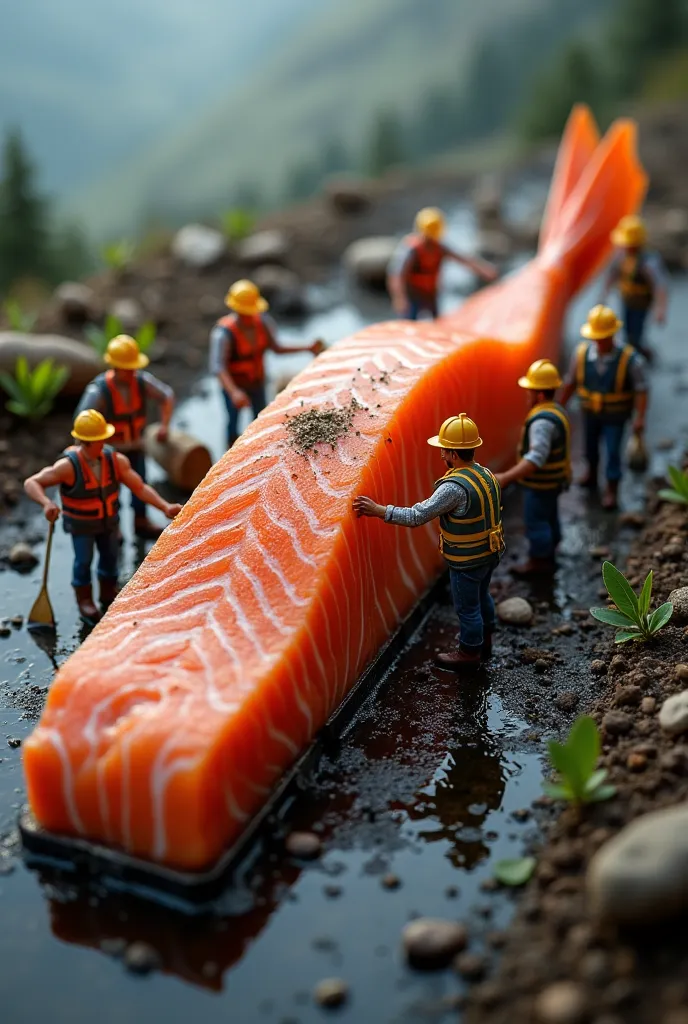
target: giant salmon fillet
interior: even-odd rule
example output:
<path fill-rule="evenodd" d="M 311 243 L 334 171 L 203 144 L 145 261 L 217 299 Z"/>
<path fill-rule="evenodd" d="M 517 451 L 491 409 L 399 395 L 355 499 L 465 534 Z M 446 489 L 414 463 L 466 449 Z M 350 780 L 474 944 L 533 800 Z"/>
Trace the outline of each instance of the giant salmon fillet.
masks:
<path fill-rule="evenodd" d="M 619 219 L 639 206 L 647 183 L 636 158 L 634 125 L 618 121 L 600 143 L 586 109 L 575 110 L 564 136 L 538 256 L 513 276 L 477 294 L 456 314 L 431 323 L 392 322 L 375 325 L 332 346 L 294 379 L 212 469 L 81 648 L 68 659 L 55 678 L 40 723 L 23 748 L 30 804 L 39 823 L 51 832 L 86 837 L 158 863 L 192 871 L 212 865 L 265 801 L 273 785 L 325 722 L 381 646 L 442 570 L 435 524 L 409 531 L 353 516 L 351 499 L 360 492 L 402 506 L 427 497 L 444 466 L 426 443 L 446 417 L 464 411 L 477 420 L 485 441 L 480 460 L 498 469 L 512 459 L 525 410 L 516 381 L 534 358 L 558 356 L 563 316 L 570 297 L 610 253 L 609 234 Z"/>

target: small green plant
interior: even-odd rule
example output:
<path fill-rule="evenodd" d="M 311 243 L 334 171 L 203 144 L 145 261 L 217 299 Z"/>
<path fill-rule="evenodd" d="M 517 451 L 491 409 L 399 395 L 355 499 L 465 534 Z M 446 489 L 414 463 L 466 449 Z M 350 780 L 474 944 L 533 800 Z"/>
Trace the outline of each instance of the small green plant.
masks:
<path fill-rule="evenodd" d="M 619 631 L 614 641 L 619 644 L 631 641 L 648 641 L 667 624 L 673 614 L 673 605 L 669 602 L 663 604 L 653 612 L 649 612 L 652 592 L 653 572 L 650 571 L 644 583 L 639 597 L 637 597 L 623 574 L 608 561 L 604 561 L 602 570 L 604 583 L 615 608 L 591 608 L 590 613 L 597 620 L 616 627 Z"/>
<path fill-rule="evenodd" d="M 676 503 L 688 505 L 688 473 L 675 466 L 669 466 L 667 471 L 669 480 L 672 485 L 671 488 L 663 489 L 659 491 L 659 498 Z"/>
<path fill-rule="evenodd" d="M 496 862 L 493 869 L 494 876 L 502 885 L 513 887 L 518 887 L 527 883 L 532 876 L 536 866 L 536 860 L 532 857 L 524 857 L 516 859 L 507 859 Z"/>
<path fill-rule="evenodd" d="M 254 229 L 256 221 L 256 216 L 252 211 L 244 208 L 236 207 L 227 210 L 220 214 L 219 221 L 223 232 L 229 241 L 240 241 L 250 235 Z"/>
<path fill-rule="evenodd" d="M 100 251 L 101 256 L 107 267 L 117 271 L 122 270 L 129 266 L 133 260 L 136 250 L 134 242 L 124 239 L 105 244 Z"/>
<path fill-rule="evenodd" d="M 35 325 L 37 318 L 37 314 L 23 309 L 20 303 L 16 299 L 8 298 L 3 305 L 3 309 L 11 330 L 23 333 L 30 333 Z"/>
<path fill-rule="evenodd" d="M 574 723 L 564 744 L 551 740 L 548 744 L 550 759 L 559 776 L 559 780 L 554 783 L 544 782 L 543 787 L 548 796 L 580 805 L 580 804 L 603 801 L 615 796 L 616 788 L 604 782 L 608 774 L 605 769 L 595 770 L 601 746 L 599 733 L 595 722 L 590 716 L 582 716 Z"/>
<path fill-rule="evenodd" d="M 84 329 L 87 338 L 94 348 L 103 357 L 109 342 L 115 337 L 125 332 L 121 321 L 113 315 L 108 315 L 102 328 L 95 325 L 89 325 Z M 157 328 L 153 322 L 145 322 L 134 336 L 142 353 L 147 353 L 152 346 L 157 336 Z"/>
<path fill-rule="evenodd" d="M 31 371 L 25 357 L 18 357 L 14 377 L 6 373 L 0 373 L 0 384 L 10 397 L 6 408 L 16 415 L 26 419 L 37 420 L 47 415 L 51 410 L 54 400 L 68 379 L 70 372 L 66 367 L 55 365 L 51 359 L 44 360 Z"/>

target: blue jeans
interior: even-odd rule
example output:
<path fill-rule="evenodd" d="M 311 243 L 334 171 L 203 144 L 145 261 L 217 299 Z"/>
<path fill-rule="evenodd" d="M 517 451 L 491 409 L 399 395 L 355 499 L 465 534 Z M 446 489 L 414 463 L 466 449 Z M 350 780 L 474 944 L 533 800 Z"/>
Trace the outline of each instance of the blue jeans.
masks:
<path fill-rule="evenodd" d="M 499 560 L 498 556 L 494 556 L 488 564 L 469 570 L 461 570 L 450 568 L 450 580 L 451 592 L 455 610 L 458 616 L 460 625 L 460 646 L 478 651 L 482 646 L 484 637 L 484 629 L 493 629 L 495 624 L 495 606 L 489 591 L 490 581 Z"/>
<path fill-rule="evenodd" d="M 95 546 L 98 551 L 99 558 L 97 574 L 100 579 L 117 580 L 118 575 L 119 544 L 116 532 L 108 532 L 92 535 L 71 535 L 74 549 L 74 558 L 72 584 L 75 587 L 92 585 L 91 568 Z"/>
<path fill-rule="evenodd" d="M 437 296 L 430 296 L 421 298 L 420 297 L 410 298 L 406 312 L 402 319 L 414 320 L 418 320 L 420 313 L 424 311 L 429 312 L 432 318 L 436 319 L 438 315 L 438 311 Z"/>
<path fill-rule="evenodd" d="M 238 434 L 237 430 L 239 410 L 235 406 L 224 389 L 222 391 L 228 415 L 228 449 L 237 440 Z M 266 402 L 265 385 L 262 383 L 253 388 L 243 388 L 250 400 L 254 418 L 266 407 Z"/>
<path fill-rule="evenodd" d="M 640 350 L 643 346 L 643 336 L 645 324 L 649 309 L 635 309 L 624 305 L 623 310 L 624 332 L 627 343 Z"/>
<path fill-rule="evenodd" d="M 609 482 L 618 482 L 622 475 L 621 452 L 624 433 L 626 422 L 614 423 L 606 422 L 599 416 L 586 414 L 584 418 L 585 434 L 585 453 L 593 479 L 597 474 L 600 457 L 600 445 L 603 440 L 606 452 L 606 477 Z"/>
<path fill-rule="evenodd" d="M 530 546 L 530 557 L 534 559 L 548 559 L 554 556 L 555 550 L 561 539 L 561 532 L 558 508 L 559 490 L 537 490 L 530 488 L 524 488 L 524 514 L 525 530 Z"/>
<path fill-rule="evenodd" d="M 133 470 L 140 475 L 144 482 L 146 482 L 146 463 L 144 451 L 135 451 L 127 454 Z M 135 518 L 146 518 L 146 503 L 131 492 L 131 504 Z"/>

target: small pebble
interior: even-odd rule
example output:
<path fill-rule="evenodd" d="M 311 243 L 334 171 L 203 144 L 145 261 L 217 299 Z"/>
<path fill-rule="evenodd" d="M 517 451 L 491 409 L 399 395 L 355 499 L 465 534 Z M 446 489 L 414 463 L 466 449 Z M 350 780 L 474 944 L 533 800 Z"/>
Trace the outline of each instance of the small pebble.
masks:
<path fill-rule="evenodd" d="M 9 561 L 12 566 L 18 569 L 27 569 L 36 565 L 38 560 L 30 546 L 22 541 L 13 546 L 9 553 Z"/>
<path fill-rule="evenodd" d="M 324 887 L 324 891 L 325 895 L 329 898 L 335 898 L 339 897 L 342 893 L 342 887 L 338 885 L 333 884 L 329 884 Z"/>
<path fill-rule="evenodd" d="M 529 602 L 522 598 L 518 597 L 509 598 L 497 605 L 497 617 L 504 623 L 512 625 L 528 625 L 532 621 L 534 613 L 533 609 Z"/>
<path fill-rule="evenodd" d="M 633 722 L 629 715 L 620 711 L 609 711 L 604 716 L 602 720 L 603 729 L 610 735 L 624 735 L 630 732 L 633 726 Z"/>
<path fill-rule="evenodd" d="M 465 948 L 467 941 L 467 932 L 465 927 L 457 922 L 432 918 L 419 918 L 412 921 L 404 927 L 402 937 L 403 945 L 408 961 L 412 966 L 424 969 L 435 969 L 446 966 L 457 953 Z"/>
<path fill-rule="evenodd" d="M 565 691 L 557 695 L 555 702 L 557 706 L 563 711 L 568 712 L 572 711 L 577 706 L 579 699 L 578 694 L 572 691 Z"/>
<path fill-rule="evenodd" d="M 7 742 L 10 748 L 15 749 L 21 746 L 21 739 L 17 738 L 9 738 Z"/>
<path fill-rule="evenodd" d="M 0 638 L 6 638 L 12 635 L 12 631 L 10 627 L 5 625 L 0 625 Z"/>
<path fill-rule="evenodd" d="M 392 873 L 388 873 L 382 877 L 381 884 L 385 889 L 392 890 L 398 889 L 401 885 L 401 879 L 396 875 Z"/>
<path fill-rule="evenodd" d="M 462 953 L 453 960 L 453 967 L 456 972 L 466 979 L 471 981 L 480 979 L 485 975 L 487 967 L 487 961 L 485 957 L 479 954 L 467 953 Z"/>
<path fill-rule="evenodd" d="M 122 938 L 105 938 L 100 941 L 99 946 L 100 950 L 106 955 L 107 955 L 119 958 L 124 954 L 127 948 L 127 941 Z"/>
<path fill-rule="evenodd" d="M 145 942 L 137 941 L 127 946 L 124 955 L 124 964 L 129 971 L 140 974 L 146 974 L 158 968 L 161 964 L 160 957 L 154 948 Z"/>
<path fill-rule="evenodd" d="M 549 662 L 543 659 L 537 659 L 534 664 L 534 668 L 536 672 L 541 673 L 546 672 L 549 667 Z"/>
<path fill-rule="evenodd" d="M 638 685 L 617 685 L 614 697 L 614 702 L 616 706 L 635 706 L 640 704 L 642 699 L 642 691 Z"/>
<path fill-rule="evenodd" d="M 688 681 L 688 664 L 681 663 L 676 665 L 674 672 L 676 678 L 682 682 Z"/>
<path fill-rule="evenodd" d="M 551 985 L 539 994 L 535 1006 L 536 1020 L 542 1024 L 578 1024 L 585 1019 L 587 1008 L 587 1002 L 584 991 L 581 986 L 572 982 L 562 981 Z"/>
<path fill-rule="evenodd" d="M 459 896 L 459 889 L 455 886 L 450 886 L 445 890 L 445 894 L 447 898 L 454 899 Z"/>
<path fill-rule="evenodd" d="M 678 735 L 688 730 L 688 689 L 669 698 L 663 703 L 659 713 L 659 721 L 663 730 L 670 735 Z"/>
<path fill-rule="evenodd" d="M 560 625 L 556 627 L 551 630 L 552 635 L 559 636 L 570 636 L 575 633 L 575 629 L 572 624 L 567 622 Z"/>
<path fill-rule="evenodd" d="M 645 770 L 647 763 L 647 756 L 641 753 L 633 752 L 628 755 L 626 763 L 629 770 L 636 772 L 639 772 Z"/>
<path fill-rule="evenodd" d="M 650 715 L 654 713 L 656 709 L 657 703 L 656 699 L 653 697 L 644 697 L 641 702 L 641 710 L 643 714 Z"/>
<path fill-rule="evenodd" d="M 508 940 L 508 936 L 506 932 L 502 931 L 496 931 L 486 934 L 486 940 L 488 944 L 495 949 L 500 949 L 504 947 Z"/>
<path fill-rule="evenodd" d="M 600 659 L 596 659 L 591 662 L 590 668 L 592 675 L 600 675 L 605 673 L 607 669 L 606 663 Z"/>
<path fill-rule="evenodd" d="M 500 888 L 499 884 L 496 879 L 489 877 L 481 882 L 479 887 L 481 891 L 490 893 L 496 891 Z"/>
<path fill-rule="evenodd" d="M 22 615 L 16 615 L 11 618 L 11 625 L 16 628 L 20 628 L 23 624 L 24 620 Z"/>
<path fill-rule="evenodd" d="M 313 833 L 296 831 L 287 836 L 285 844 L 286 851 L 291 855 L 298 858 L 310 860 L 318 858 L 322 852 L 322 844 L 320 839 Z"/>
<path fill-rule="evenodd" d="M 330 978 L 322 981 L 317 984 L 314 990 L 313 996 L 316 1003 L 321 1006 L 331 1008 L 340 1006 L 348 999 L 348 985 L 343 980 L 335 978 Z"/>

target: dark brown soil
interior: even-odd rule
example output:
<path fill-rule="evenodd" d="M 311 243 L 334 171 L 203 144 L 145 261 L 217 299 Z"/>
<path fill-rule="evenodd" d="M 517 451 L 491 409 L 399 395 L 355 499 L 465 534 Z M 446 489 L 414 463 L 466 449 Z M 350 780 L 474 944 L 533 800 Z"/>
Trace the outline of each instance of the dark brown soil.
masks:
<path fill-rule="evenodd" d="M 676 665 L 688 662 L 688 629 L 671 623 L 653 642 L 643 646 L 615 647 L 611 627 L 605 652 L 594 639 L 589 639 L 591 670 L 598 680 L 599 698 L 590 704 L 583 700 L 578 711 L 591 713 L 601 727 L 603 738 L 602 762 L 619 794 L 609 802 L 588 807 L 580 814 L 543 799 L 539 812 L 546 825 L 546 840 L 534 851 L 539 863 L 534 877 L 519 897 L 519 906 L 495 974 L 472 989 L 464 1019 L 471 1024 L 530 1024 L 539 1020 L 575 1024 L 688 1024 L 688 935 L 684 921 L 633 934 L 602 928 L 587 911 L 585 889 L 586 868 L 595 851 L 629 822 L 642 814 L 688 800 L 688 748 L 683 737 L 669 737 L 660 730 L 656 716 L 663 699 L 685 688 L 686 683 L 677 677 Z M 642 579 L 650 569 L 654 569 L 655 605 L 667 599 L 670 591 L 686 584 L 688 573 L 688 517 L 683 509 L 658 503 L 650 500 L 650 524 L 637 538 L 628 561 L 629 575 Z M 562 1016 L 539 1016 L 536 1001 L 546 989 L 557 982 L 568 982 L 567 1004 L 558 1006 Z M 673 553 L 673 538 L 681 538 L 681 556 Z M 661 551 L 671 542 L 671 557 Z"/>

